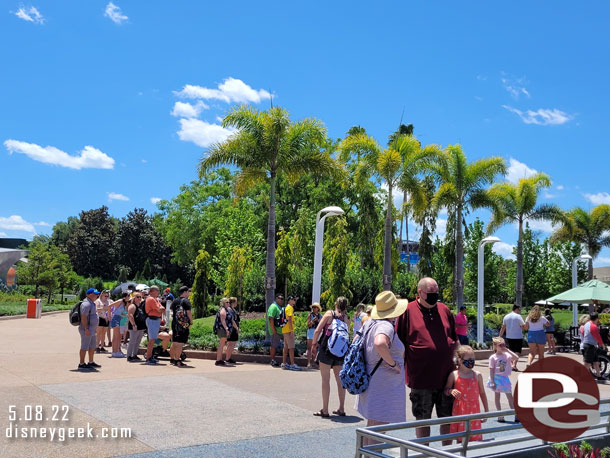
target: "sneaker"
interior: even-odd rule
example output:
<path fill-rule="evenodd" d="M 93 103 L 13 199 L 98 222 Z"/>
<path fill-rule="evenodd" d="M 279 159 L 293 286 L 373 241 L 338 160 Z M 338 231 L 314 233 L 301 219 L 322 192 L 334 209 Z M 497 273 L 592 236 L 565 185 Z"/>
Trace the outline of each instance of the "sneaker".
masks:
<path fill-rule="evenodd" d="M 226 365 L 225 361 L 221 360 L 217 360 L 215 363 L 216 366 L 222 366 Z"/>
<path fill-rule="evenodd" d="M 95 369 L 89 366 L 85 363 L 80 363 L 78 366 L 78 370 L 85 371 L 90 371 Z"/>
<path fill-rule="evenodd" d="M 141 361 L 144 359 L 137 356 L 133 356 L 132 358 L 131 356 L 131 361 Z"/>
<path fill-rule="evenodd" d="M 92 361 L 92 362 L 87 363 L 88 366 L 92 368 L 101 368 L 102 366 Z"/>
<path fill-rule="evenodd" d="M 295 364 L 291 364 L 293 365 L 289 365 L 291 370 L 297 371 L 301 371 L 302 370 L 301 367 Z"/>
<path fill-rule="evenodd" d="M 279 364 L 274 360 L 272 360 L 270 364 L 273 367 L 279 367 Z"/>
<path fill-rule="evenodd" d="M 289 364 L 281 363 L 281 368 L 287 370 L 285 369 L 290 369 L 290 365 Z"/>
<path fill-rule="evenodd" d="M 173 359 L 170 358 L 170 365 L 176 365 L 177 361 Z"/>
<path fill-rule="evenodd" d="M 226 361 L 226 363 L 235 364 L 236 364 L 236 361 L 231 358 L 230 359 Z"/>
<path fill-rule="evenodd" d="M 103 347 L 100 347 L 99 349 L 100 353 L 105 353 L 109 352 Z"/>
<path fill-rule="evenodd" d="M 146 360 L 145 364 L 148 365 L 155 365 L 157 364 L 157 360 L 156 360 L 152 358 L 148 358 L 150 359 Z"/>

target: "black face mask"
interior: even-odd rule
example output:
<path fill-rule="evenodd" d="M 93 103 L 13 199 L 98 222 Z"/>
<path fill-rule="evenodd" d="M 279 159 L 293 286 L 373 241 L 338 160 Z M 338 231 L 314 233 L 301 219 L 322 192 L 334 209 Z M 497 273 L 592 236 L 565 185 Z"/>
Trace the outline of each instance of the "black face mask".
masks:
<path fill-rule="evenodd" d="M 437 292 L 428 292 L 426 297 L 425 302 L 432 306 L 436 305 L 437 302 L 439 298 L 439 293 Z"/>

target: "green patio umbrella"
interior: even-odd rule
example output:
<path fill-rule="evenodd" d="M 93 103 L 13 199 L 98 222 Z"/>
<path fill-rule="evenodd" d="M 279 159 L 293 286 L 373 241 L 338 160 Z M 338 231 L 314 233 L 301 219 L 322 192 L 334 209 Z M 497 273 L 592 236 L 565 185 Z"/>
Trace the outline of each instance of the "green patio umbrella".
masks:
<path fill-rule="evenodd" d="M 169 284 L 159 279 L 155 278 L 149 281 L 150 286 L 151 285 L 155 285 L 160 287 L 161 288 L 165 288 L 169 286 Z"/>
<path fill-rule="evenodd" d="M 561 302 L 569 302 L 579 304 L 590 303 L 594 300 L 604 303 L 610 304 L 610 285 L 595 279 L 581 284 L 576 287 L 566 291 L 547 299 L 548 302 L 558 303 Z"/>

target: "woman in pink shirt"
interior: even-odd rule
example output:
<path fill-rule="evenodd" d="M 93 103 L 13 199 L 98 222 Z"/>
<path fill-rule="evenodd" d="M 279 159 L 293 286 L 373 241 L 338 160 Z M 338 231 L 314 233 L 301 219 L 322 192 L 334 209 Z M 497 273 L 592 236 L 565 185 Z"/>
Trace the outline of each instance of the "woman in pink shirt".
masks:
<path fill-rule="evenodd" d="M 466 307 L 461 305 L 459 312 L 455 318 L 456 332 L 458 338 L 461 345 L 469 345 L 468 332 L 468 320 L 466 314 Z"/>

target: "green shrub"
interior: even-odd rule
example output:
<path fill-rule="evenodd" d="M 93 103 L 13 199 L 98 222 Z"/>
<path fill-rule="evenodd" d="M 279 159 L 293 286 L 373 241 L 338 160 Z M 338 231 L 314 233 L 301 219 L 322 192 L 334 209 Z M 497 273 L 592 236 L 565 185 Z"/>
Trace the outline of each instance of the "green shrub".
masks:
<path fill-rule="evenodd" d="M 493 313 L 488 313 L 483 316 L 485 317 L 484 318 L 485 326 L 493 330 L 497 330 L 499 331 L 502 325 L 504 315 L 497 314 Z"/>

